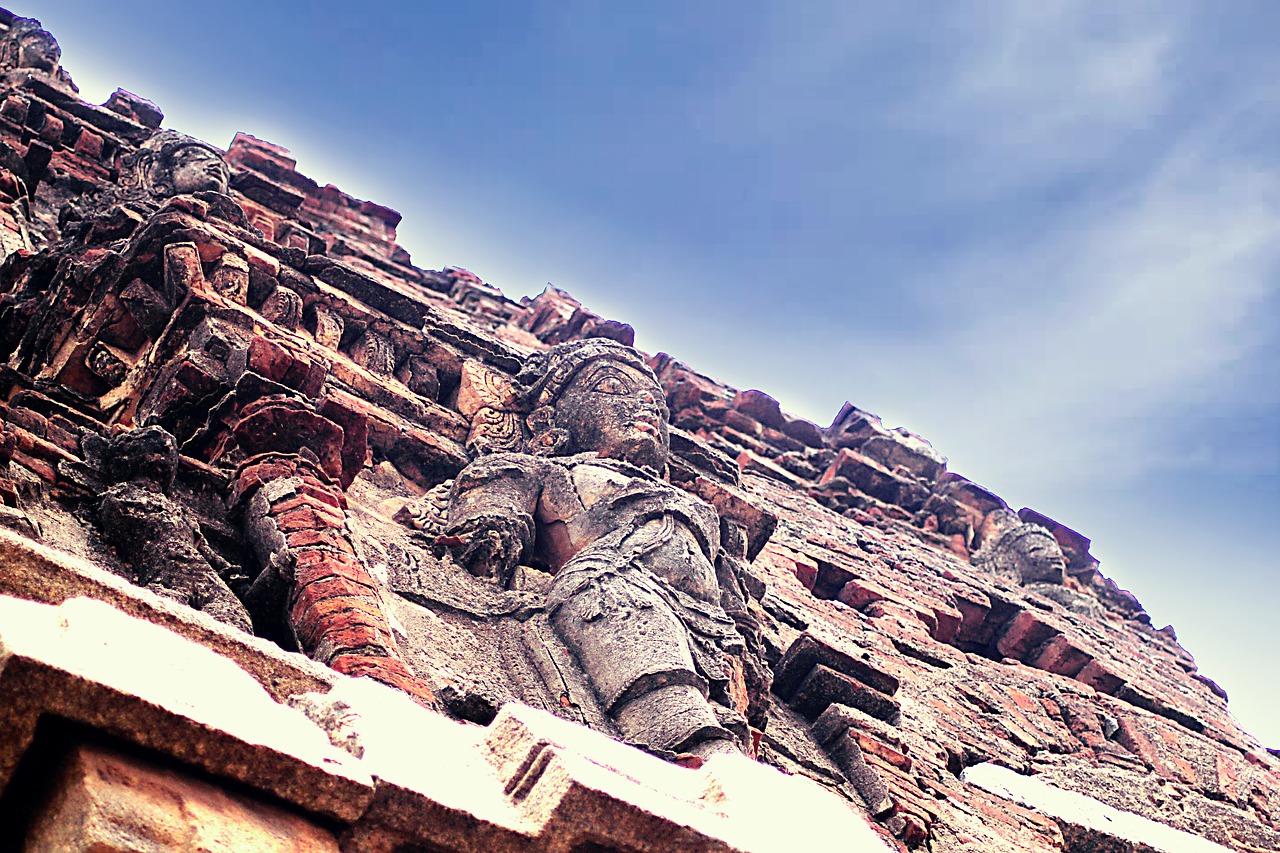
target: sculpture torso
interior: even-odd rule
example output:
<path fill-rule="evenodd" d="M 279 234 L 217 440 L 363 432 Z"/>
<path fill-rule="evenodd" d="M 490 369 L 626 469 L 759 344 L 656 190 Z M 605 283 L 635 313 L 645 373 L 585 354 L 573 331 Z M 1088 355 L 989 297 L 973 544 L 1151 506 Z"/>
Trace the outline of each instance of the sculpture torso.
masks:
<path fill-rule="evenodd" d="M 611 535 L 618 538 L 618 550 L 639 560 L 645 567 L 679 591 L 706 601 L 715 601 L 720 593 L 712 563 L 719 546 L 718 519 L 713 509 L 699 499 L 625 463 L 586 454 L 547 461 L 548 476 L 537 506 L 537 552 L 550 569 L 557 571 L 584 549 Z"/>

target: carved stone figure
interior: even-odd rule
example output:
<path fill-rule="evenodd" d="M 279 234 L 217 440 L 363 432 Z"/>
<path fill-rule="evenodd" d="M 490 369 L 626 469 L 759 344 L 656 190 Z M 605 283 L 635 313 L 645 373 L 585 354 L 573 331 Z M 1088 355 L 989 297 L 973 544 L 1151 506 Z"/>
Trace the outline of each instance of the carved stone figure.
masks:
<path fill-rule="evenodd" d="M 1064 581 L 1066 561 L 1056 540 L 1050 532 L 1042 526 L 1023 522 L 1016 513 L 1008 510 L 996 510 L 990 519 L 991 531 L 985 543 L 973 556 L 972 561 L 975 566 L 1019 584 L 1046 583 L 1061 585 Z"/>
<path fill-rule="evenodd" d="M 60 67 L 61 49 L 53 35 L 43 28 L 38 19 L 18 17 L 13 20 L 8 31 L 0 42 L 0 70 L 10 70 L 20 68 L 31 68 L 53 73 Z"/>
<path fill-rule="evenodd" d="M 227 193 L 230 172 L 219 150 L 208 144 L 172 130 L 163 130 L 155 133 L 122 163 L 120 182 L 121 188 L 126 195 L 134 198 L 158 201 L 176 195 L 207 191 Z"/>
<path fill-rule="evenodd" d="M 744 635 L 723 606 L 745 615 L 740 595 L 721 581 L 732 560 L 722 551 L 720 520 L 710 505 L 664 481 L 669 446 L 666 405 L 661 387 L 637 351 L 606 339 L 569 342 L 533 356 L 517 379 L 524 389 L 530 439 L 527 453 L 497 453 L 477 459 L 458 476 L 451 493 L 445 538 L 453 560 L 473 573 L 505 584 L 521 562 L 555 573 L 545 607 L 550 624 L 587 674 L 599 701 L 626 740 L 663 753 L 709 754 L 740 749 L 728 726 L 744 720 L 730 711 L 731 682 L 743 680 Z"/>
<path fill-rule="evenodd" d="M 115 484 L 102 495 L 96 518 L 103 536 L 135 572 L 134 582 L 250 633 L 252 628 L 248 612 L 225 583 L 233 568 L 204 540 L 196 514 L 168 495 L 173 483 L 178 455 L 174 438 L 162 428 L 154 426 L 123 433 L 107 441 L 96 439 L 96 446 L 85 448 L 90 457 L 95 458 L 105 479 Z"/>
<path fill-rule="evenodd" d="M 1006 509 L 993 511 L 989 521 L 990 529 L 986 543 L 972 555 L 972 563 L 980 569 L 1003 577 L 1056 602 L 1071 611 L 1097 618 L 1102 618 L 1103 610 L 1095 598 L 1081 594 L 1065 585 L 1067 561 L 1057 540 L 1049 530 L 1040 525 L 1022 521 L 1016 513 Z"/>
<path fill-rule="evenodd" d="M 53 35 L 43 28 L 39 20 L 15 16 L 8 30 L 0 40 L 0 72 L 10 72 L 25 69 L 46 73 L 58 82 L 75 89 L 70 77 L 60 66 L 61 49 Z"/>
<path fill-rule="evenodd" d="M 220 151 L 212 145 L 173 130 L 158 130 L 139 147 L 121 159 L 118 183 L 97 196 L 64 206 L 58 215 L 62 236 L 89 243 L 99 243 L 129 236 L 141 219 L 156 213 L 170 197 L 194 194 L 207 212 L 207 218 L 221 220 L 246 229 L 251 227 L 241 207 L 228 194 L 230 171 Z"/>

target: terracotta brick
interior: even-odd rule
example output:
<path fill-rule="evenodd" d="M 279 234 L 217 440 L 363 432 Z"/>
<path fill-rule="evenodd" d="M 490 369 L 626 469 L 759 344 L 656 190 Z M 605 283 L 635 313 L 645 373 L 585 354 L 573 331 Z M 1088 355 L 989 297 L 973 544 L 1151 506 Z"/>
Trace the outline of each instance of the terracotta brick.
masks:
<path fill-rule="evenodd" d="M 389 632 L 383 628 L 362 623 L 355 616 L 350 623 L 326 631 L 320 641 L 336 649 L 357 649 L 372 647 L 391 649 L 394 642 Z M 339 614 L 334 621 L 340 621 L 345 614 Z"/>
<path fill-rule="evenodd" d="M 293 624 L 299 640 L 311 656 L 323 662 L 339 651 L 350 650 L 362 645 L 373 645 L 386 650 L 394 647 L 389 643 L 375 638 L 383 633 L 381 617 L 348 607 L 334 607 L 322 618 L 315 615 L 326 610 L 327 602 L 311 609 L 299 620 L 295 620 Z M 337 642 L 332 640 L 338 630 L 339 619 L 343 630 L 366 629 L 374 639 L 368 639 L 357 642 L 351 640 L 350 636 L 345 637 L 346 642 Z"/>
<path fill-rule="evenodd" d="M 255 336 L 251 341 L 247 350 L 246 361 L 247 368 L 274 382 L 282 383 L 294 361 L 293 356 L 282 346 L 261 336 Z"/>
<path fill-rule="evenodd" d="M 299 530 L 288 533 L 285 538 L 290 547 L 299 549 L 310 547 L 320 547 L 340 551 L 354 557 L 355 552 L 353 547 L 343 532 L 333 529 L 324 530 Z"/>
<path fill-rule="evenodd" d="M 322 484 L 314 478 L 304 477 L 298 487 L 299 492 L 310 497 L 319 502 L 333 507 L 337 509 L 346 509 L 347 503 L 344 494 L 335 486 Z"/>
<path fill-rule="evenodd" d="M 341 673 L 351 675 L 364 675 L 373 670 L 378 670 L 388 675 L 397 675 L 410 678 L 412 674 L 405 663 L 399 658 L 364 654 L 343 654 L 336 657 L 330 664 L 331 668 Z"/>
<path fill-rule="evenodd" d="M 372 584 L 367 585 L 347 578 L 331 576 L 307 584 L 295 590 L 292 602 L 294 607 L 301 607 L 300 613 L 321 601 L 344 597 L 359 599 L 366 597 L 372 599 L 376 594 L 376 590 Z"/>
<path fill-rule="evenodd" d="M 354 595 L 322 597 L 306 596 L 305 603 L 300 595 L 298 600 L 291 601 L 290 612 L 296 623 L 309 625 L 326 624 L 336 614 L 350 610 L 362 612 L 371 624 L 382 624 L 385 620 L 380 600 L 377 596 L 360 592 Z"/>
<path fill-rule="evenodd" d="M 835 598 L 849 606 L 860 610 L 869 604 L 876 601 L 895 598 L 892 594 L 874 582 L 858 578 L 854 578 L 846 583 Z"/>
<path fill-rule="evenodd" d="M 864 754 L 870 754 L 906 772 L 910 772 L 913 763 L 910 757 L 866 732 L 853 729 L 847 733 L 857 741 Z"/>
<path fill-rule="evenodd" d="M 1061 633 L 1050 641 L 1031 663 L 1034 667 L 1068 677 L 1074 677 L 1095 658 L 1080 647 L 1083 643 L 1078 639 Z"/>
<path fill-rule="evenodd" d="M 295 557 L 297 561 L 294 572 L 295 583 L 300 587 L 318 580 L 333 577 L 345 578 L 362 585 L 373 585 L 373 580 L 367 569 L 347 555 L 337 552 L 318 549 L 308 549 L 296 553 Z"/>
<path fill-rule="evenodd" d="M 1017 613 L 1006 627 L 997 643 L 997 649 L 1004 656 L 1024 661 L 1034 652 L 1055 635 L 1060 633 L 1060 629 L 1045 614 L 1028 608 Z"/>
<path fill-rule="evenodd" d="M 281 498 L 278 502 L 273 504 L 271 510 L 273 515 L 279 515 L 300 507 L 307 507 L 331 517 L 339 525 L 345 518 L 345 514 L 335 494 L 337 490 L 332 487 L 324 488 L 316 488 L 303 482 L 298 482 L 292 494 Z"/>
<path fill-rule="evenodd" d="M 273 512 L 273 516 L 279 529 L 283 532 L 308 529 L 315 530 L 337 527 L 343 525 L 343 520 L 327 512 L 319 511 L 312 506 L 299 506 L 294 509 L 277 515 Z"/>
<path fill-rule="evenodd" d="M 51 484 L 56 483 L 58 479 L 55 468 L 43 459 L 32 457 L 21 451 L 15 451 L 11 457 L 11 461 L 29 470 L 46 483 Z"/>
<path fill-rule="evenodd" d="M 945 604 L 937 603 L 932 608 L 936 622 L 936 628 L 932 633 L 933 638 L 939 642 L 952 645 L 956 640 L 964 620 L 962 612 L 956 608 Z"/>
<path fill-rule="evenodd" d="M 293 607 L 289 610 L 294 630 L 298 630 L 298 635 L 309 647 L 316 643 L 334 624 L 355 625 L 357 620 L 366 625 L 384 625 L 386 620 L 376 599 L 344 597 L 340 598 L 327 598 L 309 607 Z"/>
<path fill-rule="evenodd" d="M 952 592 L 956 608 L 961 615 L 961 622 L 955 638 L 956 642 L 975 641 L 980 637 L 985 620 L 991 609 L 991 602 L 988 596 L 978 590 L 968 587 L 953 587 Z"/>
<path fill-rule="evenodd" d="M 357 677 L 369 677 L 388 685 L 400 689 L 430 708 L 434 703 L 434 692 L 426 682 L 411 673 L 405 664 L 398 659 L 364 655 L 344 654 L 334 658 L 329 665 L 338 672 Z"/>
<path fill-rule="evenodd" d="M 1077 680 L 1093 688 L 1101 693 L 1114 695 L 1126 682 L 1124 678 L 1116 673 L 1111 666 L 1097 660 L 1093 660 L 1084 666 L 1082 670 L 1075 676 Z"/>

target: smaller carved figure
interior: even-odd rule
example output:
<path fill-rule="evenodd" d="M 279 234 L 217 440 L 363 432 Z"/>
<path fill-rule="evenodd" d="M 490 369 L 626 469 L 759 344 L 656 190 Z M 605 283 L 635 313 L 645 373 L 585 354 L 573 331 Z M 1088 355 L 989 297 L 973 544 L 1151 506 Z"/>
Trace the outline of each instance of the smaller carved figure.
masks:
<path fill-rule="evenodd" d="M 121 159 L 118 183 L 95 198 L 65 206 L 58 216 L 63 237 L 98 242 L 126 237 L 136 225 L 139 213 L 144 217 L 155 214 L 170 197 L 193 194 L 207 206 L 209 218 L 219 219 L 244 228 L 250 227 L 241 207 L 228 196 L 230 171 L 219 150 L 205 142 L 172 130 L 159 130 L 134 151 Z"/>
<path fill-rule="evenodd" d="M 204 142 L 172 130 L 161 130 L 154 134 L 122 162 L 120 186 L 130 199 L 157 202 L 172 196 L 207 191 L 227 193 L 230 172 L 219 150 Z"/>
<path fill-rule="evenodd" d="M 975 566 L 1019 584 L 1048 583 L 1061 585 L 1065 578 L 1066 560 L 1057 541 L 1052 534 L 1042 526 L 1023 522 L 1016 513 L 1008 510 L 996 510 L 991 520 L 992 530 L 983 546 L 973 554 L 972 561 Z"/>
<path fill-rule="evenodd" d="M 15 17 L 0 42 L 0 73 L 26 69 L 42 72 L 50 75 L 57 81 L 74 89 L 70 76 L 60 67 L 61 51 L 56 39 L 34 18 Z"/>
<path fill-rule="evenodd" d="M 200 530 L 199 521 L 191 511 L 167 495 L 173 485 L 178 456 L 174 438 L 162 428 L 154 426 L 122 433 L 87 453 L 96 458 L 104 478 L 113 484 L 102 496 L 96 517 L 102 534 L 134 572 L 135 583 L 204 612 L 230 625 L 252 633 L 249 614 L 225 582 L 233 568 L 209 545 Z"/>
<path fill-rule="evenodd" d="M 14 19 L 0 44 L 0 69 L 9 70 L 20 68 L 31 68 L 53 73 L 60 67 L 61 51 L 56 39 L 36 19 L 19 17 Z"/>

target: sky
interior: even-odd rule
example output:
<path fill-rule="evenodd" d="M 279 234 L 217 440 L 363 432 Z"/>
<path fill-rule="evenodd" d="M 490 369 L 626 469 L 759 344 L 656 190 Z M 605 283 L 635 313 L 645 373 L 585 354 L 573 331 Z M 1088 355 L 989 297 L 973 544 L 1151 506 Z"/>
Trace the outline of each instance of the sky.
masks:
<path fill-rule="evenodd" d="M 119 86 L 159 103 L 169 126 L 225 147 L 240 130 L 291 149 L 303 174 L 403 212 L 400 239 L 420 267 L 465 266 L 516 299 L 555 283 L 601 315 L 634 324 L 639 348 L 671 355 L 735 387 L 764 389 L 790 412 L 828 425 L 845 399 L 929 439 L 956 471 L 1090 536 L 1104 573 L 1139 596 L 1157 626 L 1172 623 L 1204 673 L 1229 691 L 1232 712 L 1264 745 L 1280 747 L 1277 641 L 1280 568 L 1273 542 L 1280 502 L 1280 121 L 1280 9 L 1270 0 L 867 2 L 861 0 L 584 2 L 251 2 L 9 1 L 14 12 L 40 18 L 63 46 L 64 66 L 97 104 Z"/>

